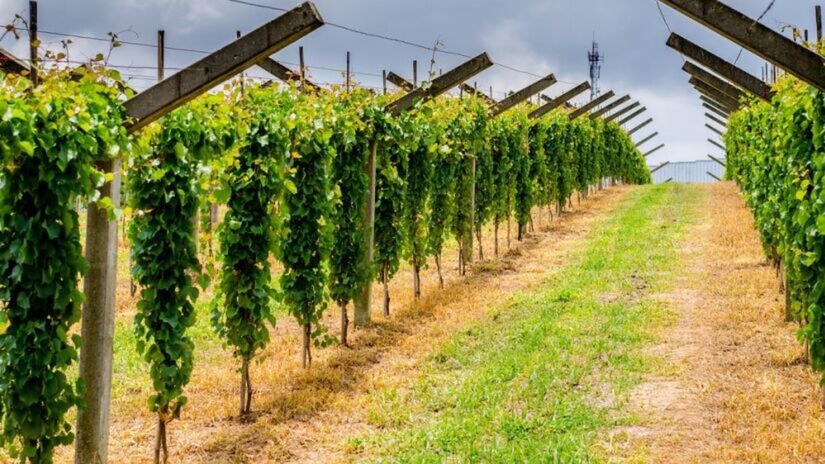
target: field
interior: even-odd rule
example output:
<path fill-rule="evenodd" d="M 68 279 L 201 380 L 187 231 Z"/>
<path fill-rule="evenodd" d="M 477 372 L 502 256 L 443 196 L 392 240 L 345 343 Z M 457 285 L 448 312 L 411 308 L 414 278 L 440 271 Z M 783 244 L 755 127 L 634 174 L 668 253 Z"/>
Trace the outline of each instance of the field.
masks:
<path fill-rule="evenodd" d="M 299 328 L 282 314 L 269 347 L 251 369 L 256 394 L 254 417 L 240 424 L 236 409 L 236 364 L 209 327 L 206 304 L 198 304 L 198 321 L 194 328 L 196 367 L 187 392 L 190 402 L 180 419 L 170 425 L 171 462 L 547 462 L 548 456 L 559 462 L 817 462 L 825 432 L 815 377 L 805 365 L 792 325 L 781 322 L 781 299 L 773 269 L 765 263 L 749 214 L 732 184 L 707 186 L 612 187 L 593 196 L 562 218 L 546 223 L 500 257 L 474 263 L 467 277 L 457 277 L 457 265 L 448 266 L 446 289 L 438 290 L 434 270 L 425 271 L 424 298 L 418 305 L 412 301 L 411 271 L 405 268 L 392 283 L 393 316 L 355 331 L 349 348 L 332 347 L 318 351 L 312 371 L 300 369 Z M 119 284 L 110 458 L 115 462 L 151 462 L 155 417 L 143 407 L 152 387 L 146 367 L 135 353 L 128 279 L 123 272 Z M 70 462 L 70 447 L 58 452 L 58 462 Z M 337 319 L 331 310 L 324 322 L 335 332 Z M 456 262 L 457 250 L 451 249 L 444 262 Z M 374 297 L 379 304 L 381 286 L 375 286 Z"/>

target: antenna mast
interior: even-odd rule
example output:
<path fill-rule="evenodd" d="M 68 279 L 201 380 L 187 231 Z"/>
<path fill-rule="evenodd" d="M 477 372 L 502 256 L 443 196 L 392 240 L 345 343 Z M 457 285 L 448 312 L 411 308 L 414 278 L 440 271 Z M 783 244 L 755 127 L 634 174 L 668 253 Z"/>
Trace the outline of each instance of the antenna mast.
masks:
<path fill-rule="evenodd" d="M 600 95 L 601 91 L 599 85 L 599 81 L 601 73 L 601 64 L 605 61 L 599 50 L 599 44 L 595 40 L 595 35 L 594 38 L 591 51 L 588 51 L 588 59 L 590 66 L 591 94 L 591 101 Z"/>

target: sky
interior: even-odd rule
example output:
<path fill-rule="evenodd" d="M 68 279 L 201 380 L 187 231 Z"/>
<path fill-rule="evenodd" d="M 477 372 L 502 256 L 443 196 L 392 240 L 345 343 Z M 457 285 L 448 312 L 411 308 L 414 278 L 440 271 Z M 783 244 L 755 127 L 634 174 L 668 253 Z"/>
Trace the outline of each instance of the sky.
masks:
<path fill-rule="evenodd" d="M 587 52 L 595 38 L 604 57 L 600 83 L 601 91 L 614 90 L 618 97 L 627 94 L 641 102 L 654 122 L 633 136 L 637 141 L 657 131 L 659 135 L 642 148 L 652 148 L 662 142 L 667 146 L 650 157 L 649 164 L 701 159 L 721 153 L 706 140 L 717 136 L 704 127 L 706 120 L 699 99 L 681 68 L 683 58 L 664 45 L 670 29 L 733 62 L 741 48 L 662 4 L 666 25 L 654 0 L 320 0 L 314 2 L 326 22 L 385 36 L 473 56 L 486 51 L 497 65 L 476 76 L 471 82 L 498 98 L 552 72 L 559 82 L 544 92 L 553 97 L 589 78 Z M 211 52 L 234 39 L 236 31 L 247 32 L 278 16 L 281 12 L 228 0 L 39 0 L 38 5 L 40 37 L 45 48 L 60 50 L 62 37 L 48 32 L 106 38 L 108 33 L 116 33 L 121 41 L 156 44 L 158 29 L 165 30 L 167 76 L 204 55 L 200 53 L 167 49 L 173 47 Z M 312 80 L 324 83 L 342 83 L 347 51 L 351 52 L 351 67 L 355 80 L 366 86 L 381 87 L 381 70 L 390 70 L 411 79 L 413 59 L 419 62 L 419 78 L 456 66 L 466 58 L 357 34 L 328 24 L 276 54 L 274 58 L 290 64 L 298 63 L 298 47 L 303 45 Z M 100 52 L 109 56 L 108 63 L 132 78 L 132 87 L 142 90 L 155 82 L 157 61 L 155 47 L 126 44 L 110 51 L 107 42 L 73 38 L 68 47 L 70 61 L 84 61 Z M 815 31 L 814 0 L 777 0 L 761 22 L 778 32 L 788 25 Z M 16 14 L 28 16 L 28 0 L 0 0 L 0 24 L 12 23 Z M 771 0 L 723 0 L 727 4 L 756 19 L 765 10 Z M 28 57 L 27 37 L 23 31 L 19 40 L 7 33 L 0 45 L 20 57 Z M 764 61 L 744 50 L 737 65 L 759 77 Z M 301 3 L 294 0 L 247 0 L 252 3 L 290 9 Z M 252 67 L 246 74 L 251 78 L 269 79 L 265 71 Z M 573 101 L 580 104 L 589 98 L 589 93 Z M 629 126 L 647 119 L 640 116 Z"/>

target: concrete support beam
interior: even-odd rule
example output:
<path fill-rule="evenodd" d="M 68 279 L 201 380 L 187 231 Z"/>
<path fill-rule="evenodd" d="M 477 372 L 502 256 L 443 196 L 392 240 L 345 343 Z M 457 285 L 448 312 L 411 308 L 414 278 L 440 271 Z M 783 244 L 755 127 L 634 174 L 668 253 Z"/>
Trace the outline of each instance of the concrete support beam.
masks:
<path fill-rule="evenodd" d="M 721 182 L 723 180 L 709 171 L 706 171 L 707 174 L 714 179 Z"/>
<path fill-rule="evenodd" d="M 642 147 L 641 146 L 654 138 L 658 135 L 658 132 L 654 132 L 654 133 L 645 138 L 637 143 L 635 144 L 636 148 Z"/>
<path fill-rule="evenodd" d="M 316 8 L 311 2 L 306 2 L 200 60 L 128 100 L 124 104 L 129 117 L 128 130 L 134 132 L 178 107 L 193 99 L 234 75 L 246 69 L 301 38 L 323 25 L 323 20 Z"/>
<path fill-rule="evenodd" d="M 763 100 L 769 102 L 775 94 L 769 86 L 756 77 L 716 55 L 700 47 L 694 43 L 674 33 L 668 38 L 667 45 L 684 55 L 745 90 Z"/>
<path fill-rule="evenodd" d="M 729 119 L 729 114 L 718 108 L 709 104 L 703 102 L 702 105 L 704 108 L 725 119 Z"/>
<path fill-rule="evenodd" d="M 643 107 L 628 116 L 618 122 L 618 125 L 623 126 L 627 123 L 634 119 L 645 112 L 647 107 Z"/>
<path fill-rule="evenodd" d="M 737 110 L 733 108 L 730 108 L 719 102 L 701 93 L 700 98 L 701 101 L 709 106 L 713 107 L 727 115 L 726 118 L 731 114 Z"/>
<path fill-rule="evenodd" d="M 0 47 L 0 69 L 6 73 L 10 74 L 25 75 L 29 74 L 29 65 L 15 56 L 10 52 Z"/>
<path fill-rule="evenodd" d="M 421 87 L 414 89 L 397 100 L 389 104 L 386 109 L 392 114 L 398 114 L 411 108 L 417 103 L 421 101 L 425 101 L 435 97 L 449 90 L 493 65 L 493 63 L 485 52 L 434 79 L 426 89 Z"/>
<path fill-rule="evenodd" d="M 690 75 L 703 82 L 704 82 L 720 91 L 737 101 L 740 101 L 742 97 L 746 95 L 743 91 L 705 70 L 697 66 L 690 62 L 685 62 L 682 69 Z"/>
<path fill-rule="evenodd" d="M 723 145 L 709 138 L 708 141 L 709 142 L 713 145 L 720 149 L 724 152 L 726 153 L 726 147 Z"/>
<path fill-rule="evenodd" d="M 711 155 L 708 155 L 708 158 L 714 161 L 724 167 L 726 167 L 726 163 L 720 159 L 715 157 Z"/>
<path fill-rule="evenodd" d="M 282 81 L 288 83 L 295 82 L 299 84 L 298 88 L 303 92 L 317 92 L 321 89 L 319 86 L 306 79 L 302 79 L 300 72 L 295 72 L 279 62 L 268 57 L 267 57 L 257 63 L 258 66 Z"/>
<path fill-rule="evenodd" d="M 739 102 L 704 82 L 694 77 L 690 77 L 689 83 L 702 93 L 725 105 L 725 106 L 738 109 L 740 106 Z"/>
<path fill-rule="evenodd" d="M 593 113 L 589 116 L 592 121 L 602 116 L 628 101 L 630 100 L 630 95 L 626 95 L 614 101 L 597 111 Z"/>
<path fill-rule="evenodd" d="M 665 147 L 665 144 L 660 144 L 660 145 L 651 150 L 644 154 L 643 155 L 644 159 L 645 158 L 651 155 L 656 152 Z"/>
<path fill-rule="evenodd" d="M 492 106 L 497 103 L 494 99 L 466 83 L 462 83 L 459 87 L 462 91 L 466 93 L 480 98 L 486 102 L 488 106 Z"/>
<path fill-rule="evenodd" d="M 659 0 L 664 3 L 768 61 L 821 90 L 825 90 L 825 59 L 820 55 L 796 43 L 792 40 L 717 0 Z"/>
<path fill-rule="evenodd" d="M 556 77 L 552 74 L 550 74 L 541 79 L 512 94 L 499 102 L 491 108 L 491 114 L 494 116 L 500 115 L 520 103 L 525 101 L 536 94 L 544 90 L 557 82 Z"/>
<path fill-rule="evenodd" d="M 631 136 L 640 130 L 648 125 L 653 122 L 653 118 L 650 118 L 645 121 L 632 129 L 628 131 L 628 135 Z"/>
<path fill-rule="evenodd" d="M 543 95 L 541 96 L 547 103 L 530 113 L 529 117 L 533 119 L 541 117 L 568 102 L 573 98 L 590 89 L 590 85 L 589 82 L 584 82 L 554 99 Z"/>
<path fill-rule="evenodd" d="M 570 114 L 568 119 L 572 121 L 586 114 L 601 104 L 613 97 L 616 94 L 611 90 L 579 108 L 571 113 Z"/>
<path fill-rule="evenodd" d="M 390 71 L 387 75 L 387 80 L 404 91 L 409 92 L 414 89 L 414 85 L 409 81 L 400 76 L 394 72 Z"/>
<path fill-rule="evenodd" d="M 640 102 L 635 102 L 623 108 L 604 118 L 604 123 L 610 122 L 626 114 L 631 111 L 640 106 Z"/>
<path fill-rule="evenodd" d="M 722 126 L 723 127 L 727 127 L 727 122 L 723 121 L 708 113 L 705 113 L 705 116 L 712 121 Z"/>
<path fill-rule="evenodd" d="M 722 131 L 707 123 L 704 126 L 713 132 L 717 134 L 721 137 L 725 136 L 724 135 L 724 133 Z"/>
<path fill-rule="evenodd" d="M 670 164 L 670 161 L 666 161 L 660 165 L 650 170 L 651 174 L 656 172 L 666 166 Z"/>

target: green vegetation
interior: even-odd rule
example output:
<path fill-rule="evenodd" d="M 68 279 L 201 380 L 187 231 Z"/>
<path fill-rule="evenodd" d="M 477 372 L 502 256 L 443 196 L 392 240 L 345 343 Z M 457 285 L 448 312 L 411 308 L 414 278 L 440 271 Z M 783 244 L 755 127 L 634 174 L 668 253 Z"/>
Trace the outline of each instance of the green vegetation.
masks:
<path fill-rule="evenodd" d="M 581 249 L 571 250 L 571 263 L 547 276 L 546 283 L 518 295 L 505 307 L 492 309 L 490 321 L 468 327 L 446 345 L 437 349 L 423 367 L 423 374 L 411 390 L 384 390 L 374 393 L 371 420 L 385 432 L 352 440 L 350 444 L 369 462 L 600 462 L 594 446 L 601 432 L 610 427 L 632 423 L 635 419 L 622 408 L 630 388 L 639 383 L 642 375 L 658 367 L 642 350 L 665 320 L 665 313 L 648 292 L 660 286 L 675 262 L 674 246 L 691 216 L 691 207 L 697 203 L 697 191 L 677 186 L 660 186 L 636 190 L 621 204 L 620 213 L 597 226 Z"/>

